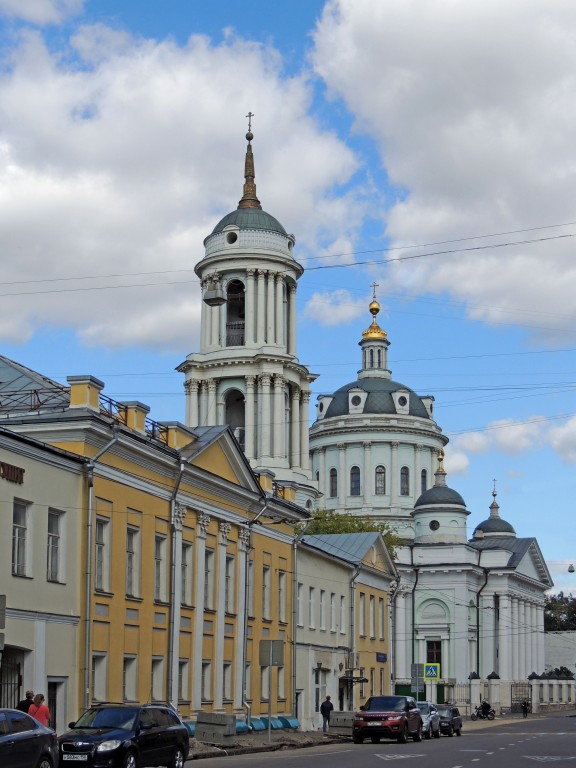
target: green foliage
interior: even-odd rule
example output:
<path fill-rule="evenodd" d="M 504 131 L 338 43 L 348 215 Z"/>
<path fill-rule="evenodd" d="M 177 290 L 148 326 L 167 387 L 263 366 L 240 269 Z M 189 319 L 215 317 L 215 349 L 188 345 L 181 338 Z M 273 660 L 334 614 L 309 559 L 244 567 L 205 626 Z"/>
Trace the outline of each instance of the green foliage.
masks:
<path fill-rule="evenodd" d="M 564 677 L 573 678 L 575 674 L 569 670 L 566 666 L 561 666 L 555 668 L 548 673 L 549 676 L 555 678 Z"/>
<path fill-rule="evenodd" d="M 550 595 L 546 597 L 544 612 L 544 627 L 545 631 L 572 631 L 576 630 L 576 598 L 571 595 L 566 595 L 562 592 L 556 595 Z"/>
<path fill-rule="evenodd" d="M 309 524 L 305 529 L 307 535 L 338 534 L 348 533 L 377 532 L 381 534 L 383 538 L 390 556 L 394 561 L 396 557 L 396 548 L 401 544 L 401 539 L 394 533 L 386 522 L 368 517 L 350 513 L 339 513 L 332 510 L 321 509 L 315 511 Z"/>

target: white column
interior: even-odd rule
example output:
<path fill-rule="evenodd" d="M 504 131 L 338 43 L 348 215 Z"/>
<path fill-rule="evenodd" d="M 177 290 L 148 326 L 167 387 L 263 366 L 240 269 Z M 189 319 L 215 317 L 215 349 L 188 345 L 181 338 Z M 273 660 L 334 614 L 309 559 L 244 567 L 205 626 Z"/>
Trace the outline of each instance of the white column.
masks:
<path fill-rule="evenodd" d="M 277 345 L 284 346 L 284 277 L 280 274 L 276 274 L 276 299 L 275 310 L 276 314 L 275 329 L 275 342 Z"/>
<path fill-rule="evenodd" d="M 486 678 L 492 671 L 496 671 L 496 664 L 494 652 L 495 646 L 495 633 L 494 598 L 490 595 L 485 596 L 481 596 L 480 621 L 480 669 L 476 670 L 482 678 Z"/>
<path fill-rule="evenodd" d="M 371 501 L 373 481 L 373 475 L 371 453 L 371 442 L 366 440 L 363 444 L 364 450 L 364 459 L 363 476 L 362 480 L 363 484 L 363 495 L 364 503 L 368 505 Z"/>
<path fill-rule="evenodd" d="M 390 489 L 390 497 L 391 511 L 394 512 L 398 505 L 399 491 L 398 459 L 398 450 L 399 444 L 396 440 L 391 443 L 391 456 Z"/>
<path fill-rule="evenodd" d="M 267 278 L 267 299 L 266 316 L 267 320 L 266 327 L 266 343 L 269 345 L 275 343 L 275 319 L 274 296 L 275 298 L 274 282 L 275 276 L 273 272 L 268 271 Z"/>
<path fill-rule="evenodd" d="M 520 679 L 526 680 L 528 673 L 527 668 L 530 649 L 532 628 L 530 626 L 530 606 L 524 599 L 520 603 L 520 607 L 519 646 L 519 650 L 520 662 L 519 667 Z"/>
<path fill-rule="evenodd" d="M 517 598 L 513 597 L 511 599 L 512 625 L 517 638 L 519 638 L 522 631 L 520 627 L 521 618 L 520 617 L 519 602 Z M 517 680 L 520 678 L 519 672 L 520 668 L 520 652 L 512 653 L 512 679 Z M 514 644 L 514 645 L 518 645 L 518 640 Z"/>
<path fill-rule="evenodd" d="M 339 452 L 338 486 L 338 503 L 341 508 L 346 507 L 346 495 L 348 479 L 346 475 L 346 446 L 343 442 L 337 445 Z"/>
<path fill-rule="evenodd" d="M 408 674 L 406 659 L 406 652 L 409 647 L 409 641 L 406 624 L 407 602 L 404 593 L 399 592 L 395 602 L 395 642 L 394 646 L 395 654 L 395 679 L 404 679 Z"/>
<path fill-rule="evenodd" d="M 290 394 L 291 396 L 291 408 L 290 419 L 291 435 L 290 458 L 290 467 L 298 467 L 300 459 L 300 391 L 298 387 L 292 386 Z"/>
<path fill-rule="evenodd" d="M 202 710 L 202 671 L 204 626 L 203 621 L 205 582 L 205 549 L 207 529 L 210 522 L 210 516 L 198 512 L 197 521 L 195 555 L 195 595 L 194 599 L 195 611 L 193 646 L 193 670 L 192 679 L 193 683 L 192 700 L 192 708 L 197 711 Z"/>
<path fill-rule="evenodd" d="M 251 459 L 255 458 L 254 446 L 255 442 L 254 438 L 255 432 L 255 405 L 254 394 L 255 376 L 245 376 L 246 387 L 245 404 L 245 453 L 247 458 Z"/>
<path fill-rule="evenodd" d="M 209 312 L 211 316 L 211 346 L 215 347 L 219 346 L 220 316 L 220 306 L 214 306 L 209 308 Z"/>
<path fill-rule="evenodd" d="M 289 289 L 289 295 L 288 318 L 289 322 L 288 337 L 288 354 L 292 355 L 296 355 L 296 284 L 290 284 Z"/>
<path fill-rule="evenodd" d="M 523 666 L 520 667 L 521 678 L 525 680 L 531 672 L 530 665 L 532 639 L 532 635 L 536 630 L 532 623 L 532 617 L 531 604 L 525 600 L 524 605 L 525 624 L 524 622 L 524 644 L 523 642 L 524 651 Z"/>
<path fill-rule="evenodd" d="M 271 401 L 271 392 L 270 388 L 271 378 L 269 374 L 262 374 L 260 377 L 260 385 L 261 407 L 262 422 L 259 429 L 261 441 L 260 457 L 270 457 L 270 423 Z"/>
<path fill-rule="evenodd" d="M 326 495 L 327 484 L 326 471 L 326 460 L 325 447 L 318 448 L 318 455 L 319 489 L 320 493 Z"/>
<path fill-rule="evenodd" d="M 208 381 L 204 380 L 200 382 L 200 389 L 199 396 L 200 394 L 199 419 L 199 426 L 207 426 L 208 398 Z"/>
<path fill-rule="evenodd" d="M 226 569 L 226 550 L 228 542 L 228 537 L 231 527 L 229 522 L 220 522 L 219 528 L 218 555 L 217 569 L 218 573 L 218 584 L 215 629 L 215 657 L 213 661 L 214 671 L 215 689 L 213 693 L 214 710 L 223 710 L 223 678 L 225 611 Z"/>
<path fill-rule="evenodd" d="M 309 471 L 310 464 L 309 449 L 309 409 L 310 391 L 302 390 L 301 395 L 300 426 L 300 466 L 305 472 Z"/>
<path fill-rule="evenodd" d="M 246 345 L 253 345 L 255 338 L 254 330 L 255 326 L 254 322 L 256 313 L 255 288 L 255 269 L 248 269 L 246 273 L 245 315 L 245 341 Z"/>
<path fill-rule="evenodd" d="M 258 273 L 257 294 L 257 328 L 256 341 L 258 345 L 263 345 L 265 341 L 265 331 L 266 327 L 265 322 L 265 301 L 266 297 L 265 290 L 265 271 L 259 269 Z"/>
<path fill-rule="evenodd" d="M 190 427 L 194 427 L 199 425 L 198 400 L 198 394 L 199 382 L 195 380 L 188 380 L 185 385 L 186 393 L 186 425 Z"/>
<path fill-rule="evenodd" d="M 249 529 L 240 529 L 239 535 L 238 564 L 238 579 L 236 589 L 236 599 L 238 622 L 238 630 L 235 635 L 234 644 L 235 648 L 234 659 L 234 711 L 241 712 L 244 697 L 243 684 L 244 674 L 246 665 L 245 648 L 246 613 L 247 609 L 246 600 L 246 576 L 250 537 Z"/>
<path fill-rule="evenodd" d="M 532 629 L 531 636 L 531 653 L 530 657 L 529 668 L 526 675 L 530 674 L 538 669 L 538 639 L 539 635 L 543 634 L 544 629 L 543 625 L 539 625 L 538 620 L 538 608 L 536 604 L 531 605 L 531 625 Z"/>
<path fill-rule="evenodd" d="M 537 624 L 538 630 L 537 636 L 538 650 L 536 666 L 536 672 L 541 675 L 544 670 L 545 662 L 544 626 L 544 606 L 538 606 L 537 610 L 538 614 L 538 619 Z"/>
<path fill-rule="evenodd" d="M 415 447 L 415 461 L 414 494 L 414 498 L 417 499 L 421 493 L 421 478 L 422 464 L 421 460 L 422 448 L 422 444 L 417 444 Z M 428 478 L 428 482 L 430 486 L 430 478 Z"/>
<path fill-rule="evenodd" d="M 285 437 L 284 432 L 285 421 L 284 408 L 284 387 L 285 383 L 282 376 L 276 375 L 274 378 L 274 403 L 272 424 L 273 446 L 273 456 L 276 458 L 284 458 Z"/>
<path fill-rule="evenodd" d="M 217 424 L 216 403 L 216 396 L 217 384 L 215 380 L 212 379 L 207 382 L 208 396 L 208 402 L 206 422 L 206 426 L 213 426 Z"/>
<path fill-rule="evenodd" d="M 201 299 L 201 351 L 206 352 L 208 348 L 210 340 L 210 317 L 208 305 Z M 201 295 L 203 296 L 207 283 L 204 279 L 201 283 Z"/>
<path fill-rule="evenodd" d="M 499 665 L 498 674 L 502 680 L 510 680 L 510 653 L 511 639 L 510 635 L 511 629 L 511 612 L 510 599 L 508 595 L 501 595 L 499 602 L 499 625 L 498 629 L 499 657 Z"/>

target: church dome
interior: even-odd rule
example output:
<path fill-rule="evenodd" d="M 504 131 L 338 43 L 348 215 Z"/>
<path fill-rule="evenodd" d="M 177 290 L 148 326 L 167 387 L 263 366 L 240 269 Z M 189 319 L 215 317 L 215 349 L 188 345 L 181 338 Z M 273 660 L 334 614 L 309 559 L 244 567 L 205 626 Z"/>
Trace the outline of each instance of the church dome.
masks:
<path fill-rule="evenodd" d="M 423 493 L 417 500 L 415 504 L 415 509 L 425 506 L 436 505 L 456 505 L 465 506 L 465 502 L 462 496 L 456 491 L 446 486 L 437 486 L 435 485 Z"/>
<path fill-rule="evenodd" d="M 232 225 L 237 227 L 242 230 L 264 230 L 277 232 L 284 235 L 288 235 L 286 231 L 276 218 L 261 209 L 255 208 L 238 208 L 222 218 L 214 228 L 211 234 L 221 233 L 228 226 Z"/>
<path fill-rule="evenodd" d="M 366 376 L 343 386 L 334 392 L 332 400 L 326 411 L 325 418 L 337 417 L 349 414 L 349 391 L 353 389 L 367 393 L 366 401 L 362 410 L 362 415 L 371 414 L 398 414 L 398 408 L 394 399 L 395 393 L 400 393 L 400 398 L 406 398 L 408 407 L 407 415 L 428 419 L 431 419 L 427 409 L 419 396 L 406 386 L 392 380 L 376 376 L 372 377 Z"/>
<path fill-rule="evenodd" d="M 512 525 L 500 517 L 499 510 L 499 506 L 496 501 L 496 490 L 492 493 L 493 497 L 493 501 L 490 507 L 490 517 L 479 524 L 475 529 L 473 533 L 473 538 L 481 538 L 486 536 L 515 537 L 516 533 Z"/>

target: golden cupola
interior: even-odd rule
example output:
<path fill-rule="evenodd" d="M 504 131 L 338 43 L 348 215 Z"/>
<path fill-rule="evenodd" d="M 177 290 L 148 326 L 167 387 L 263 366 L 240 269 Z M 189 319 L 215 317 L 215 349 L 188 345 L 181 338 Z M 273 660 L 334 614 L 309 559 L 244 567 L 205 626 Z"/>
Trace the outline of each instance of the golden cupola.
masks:
<path fill-rule="evenodd" d="M 390 379 L 391 373 L 387 368 L 387 350 L 390 343 L 388 340 L 386 332 L 378 325 L 377 318 L 381 308 L 379 303 L 376 298 L 376 291 L 377 283 L 372 284 L 373 292 L 373 298 L 369 305 L 369 311 L 372 316 L 372 323 L 367 329 L 363 331 L 361 340 L 359 343 L 362 349 L 362 368 L 359 372 L 359 378 L 378 376 Z"/>

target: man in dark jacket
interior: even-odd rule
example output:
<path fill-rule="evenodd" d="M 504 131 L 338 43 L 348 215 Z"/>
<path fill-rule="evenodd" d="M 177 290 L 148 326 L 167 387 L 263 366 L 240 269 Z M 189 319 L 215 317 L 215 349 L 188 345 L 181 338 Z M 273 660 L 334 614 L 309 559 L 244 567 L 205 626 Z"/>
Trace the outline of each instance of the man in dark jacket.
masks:
<path fill-rule="evenodd" d="M 21 711 L 27 713 L 29 709 L 33 702 L 34 696 L 33 691 L 29 690 L 26 693 L 26 698 L 18 703 L 16 708 Z"/>
<path fill-rule="evenodd" d="M 329 730 L 330 715 L 334 708 L 329 696 L 326 696 L 325 701 L 321 703 L 320 710 L 321 714 L 323 718 L 323 731 L 326 732 Z"/>

